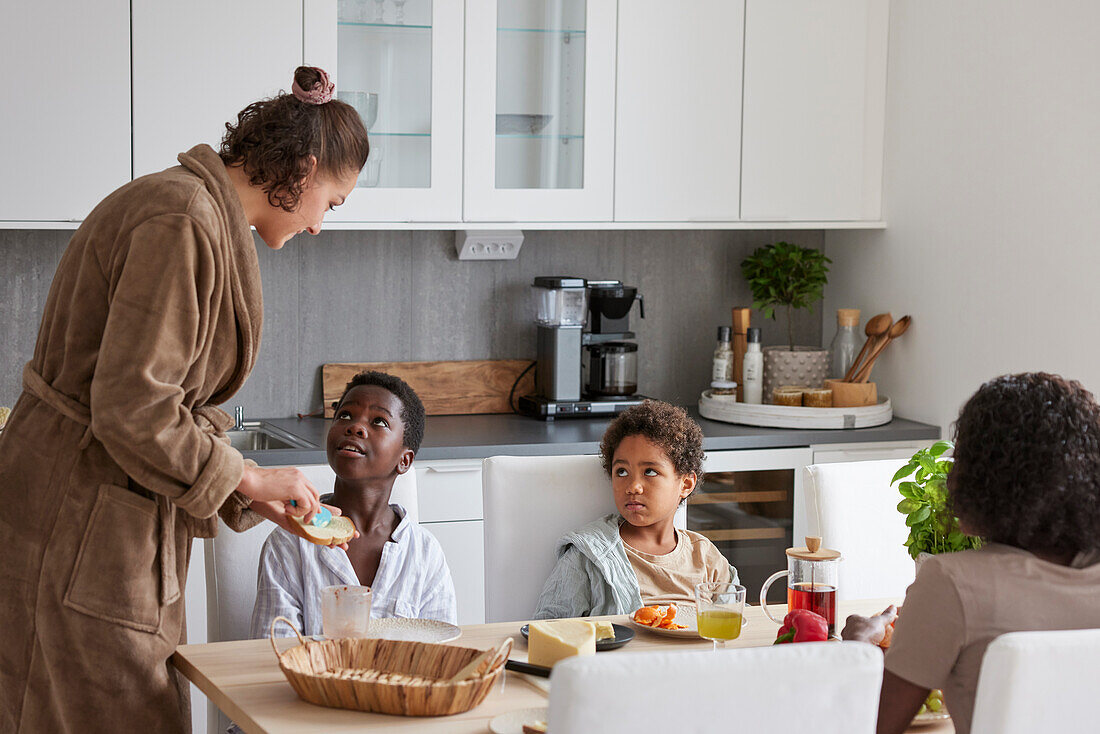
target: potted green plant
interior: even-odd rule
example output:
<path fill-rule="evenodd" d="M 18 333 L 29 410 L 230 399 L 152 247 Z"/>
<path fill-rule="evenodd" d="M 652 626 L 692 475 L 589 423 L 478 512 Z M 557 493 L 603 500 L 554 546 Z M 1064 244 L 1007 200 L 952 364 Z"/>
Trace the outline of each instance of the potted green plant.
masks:
<path fill-rule="evenodd" d="M 906 525 L 911 529 L 905 545 L 919 567 L 924 559 L 934 554 L 978 548 L 983 544 L 980 538 L 964 534 L 960 529 L 958 520 L 950 510 L 946 482 L 954 460 L 943 456 L 955 446 L 949 441 L 938 441 L 931 446 L 916 452 L 906 465 L 897 471 L 890 484 L 900 483 L 898 487 L 903 498 L 896 508 L 906 516 Z"/>
<path fill-rule="evenodd" d="M 759 248 L 741 262 L 742 274 L 748 282 L 753 296 L 753 308 L 761 310 L 766 318 L 774 319 L 776 308 L 786 308 L 788 343 L 786 347 L 764 347 L 764 402 L 771 402 L 772 389 L 783 385 L 822 386 L 828 369 L 828 350 L 810 346 L 795 346 L 793 332 L 793 317 L 795 309 L 807 309 L 812 312 L 814 303 L 822 298 L 827 279 L 829 259 L 821 251 L 785 242 L 779 242 Z"/>

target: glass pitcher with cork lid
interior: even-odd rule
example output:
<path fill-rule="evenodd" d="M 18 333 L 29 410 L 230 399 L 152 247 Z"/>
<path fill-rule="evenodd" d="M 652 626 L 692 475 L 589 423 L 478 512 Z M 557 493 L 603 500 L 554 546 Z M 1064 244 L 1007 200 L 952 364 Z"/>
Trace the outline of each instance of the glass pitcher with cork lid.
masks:
<path fill-rule="evenodd" d="M 788 570 L 775 572 L 763 584 L 760 594 L 761 607 L 773 622 L 782 626 L 783 620 L 773 616 L 767 605 L 767 593 L 772 583 L 783 576 L 787 576 L 788 612 L 800 609 L 813 611 L 826 619 L 830 636 L 836 636 L 837 599 L 836 599 L 838 567 L 841 556 L 839 551 L 821 547 L 822 539 L 816 536 L 807 536 L 805 547 L 793 547 L 786 550 Z"/>

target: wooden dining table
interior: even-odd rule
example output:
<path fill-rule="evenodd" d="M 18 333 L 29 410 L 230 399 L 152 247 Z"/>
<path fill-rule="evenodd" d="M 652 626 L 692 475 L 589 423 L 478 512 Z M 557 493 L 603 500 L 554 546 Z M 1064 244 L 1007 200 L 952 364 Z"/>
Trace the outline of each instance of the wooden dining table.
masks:
<path fill-rule="evenodd" d="M 498 682 L 480 705 L 465 713 L 444 717 L 401 717 L 312 705 L 298 698 L 280 669 L 269 639 L 185 645 L 180 646 L 171 658 L 173 665 L 245 732 L 279 734 L 391 731 L 421 734 L 485 734 L 492 718 L 513 710 L 548 706 L 549 680 L 506 671 L 502 683 Z M 510 659 L 527 661 L 527 647 L 519 629 L 525 621 L 462 626 L 462 635 L 448 644 L 481 649 L 496 647 L 510 636 L 516 641 Z M 676 638 L 637 628 L 634 639 L 617 651 L 605 653 L 616 655 L 658 650 L 705 650 L 711 647 L 709 640 Z M 726 644 L 731 648 L 768 646 L 774 641 L 778 628 L 758 606 L 746 607 L 741 637 Z M 868 615 L 878 613 L 895 599 L 840 601 L 838 621 L 853 613 Z M 949 721 L 910 727 L 915 734 L 953 734 L 954 728 Z M 299 644 L 296 638 L 278 640 L 280 651 Z M 626 625 L 627 616 L 595 617 Z M 771 608 L 780 617 L 786 610 L 778 605 Z"/>

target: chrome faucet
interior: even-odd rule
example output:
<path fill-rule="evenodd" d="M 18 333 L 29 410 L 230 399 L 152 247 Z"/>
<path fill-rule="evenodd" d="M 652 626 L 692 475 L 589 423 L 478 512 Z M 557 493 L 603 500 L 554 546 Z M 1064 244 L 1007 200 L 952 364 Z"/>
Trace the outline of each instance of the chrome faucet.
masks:
<path fill-rule="evenodd" d="M 230 430 L 239 431 L 245 430 L 244 419 L 243 406 L 237 405 L 234 410 L 234 425 Z"/>

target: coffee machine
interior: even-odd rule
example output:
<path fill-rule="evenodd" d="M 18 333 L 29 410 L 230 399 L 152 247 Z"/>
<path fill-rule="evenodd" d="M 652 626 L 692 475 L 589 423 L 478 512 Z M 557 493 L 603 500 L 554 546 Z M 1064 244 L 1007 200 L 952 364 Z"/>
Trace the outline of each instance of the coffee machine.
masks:
<path fill-rule="evenodd" d="M 606 416 L 617 414 L 629 407 L 643 402 L 646 398 L 637 394 L 637 372 L 638 346 L 629 327 L 630 312 L 636 300 L 639 305 L 639 316 L 644 319 L 644 300 L 635 287 L 627 286 L 617 280 L 590 280 L 569 276 L 544 276 L 535 278 L 532 289 L 536 300 L 537 358 L 534 395 L 520 396 L 518 403 L 521 412 L 542 419 Z"/>

